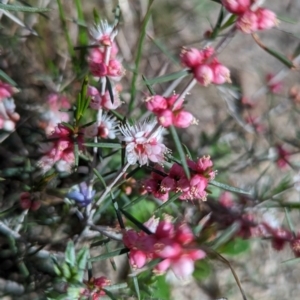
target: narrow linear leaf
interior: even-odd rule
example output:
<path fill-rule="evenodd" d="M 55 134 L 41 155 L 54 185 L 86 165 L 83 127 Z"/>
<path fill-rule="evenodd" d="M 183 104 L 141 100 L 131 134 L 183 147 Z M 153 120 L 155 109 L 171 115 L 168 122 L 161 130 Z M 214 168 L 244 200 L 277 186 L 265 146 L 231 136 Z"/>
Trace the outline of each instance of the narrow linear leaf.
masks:
<path fill-rule="evenodd" d="M 0 69 L 0 77 L 6 81 L 13 86 L 17 86 L 17 83 L 12 79 L 3 71 Z"/>
<path fill-rule="evenodd" d="M 91 147 L 108 148 L 115 148 L 120 149 L 123 147 L 120 144 L 116 143 L 85 143 L 84 145 L 87 147 Z"/>
<path fill-rule="evenodd" d="M 181 77 L 184 77 L 188 75 L 190 73 L 186 70 L 182 70 L 177 72 L 176 72 L 165 75 L 151 79 L 147 79 L 145 82 L 145 84 L 149 85 L 153 85 L 159 83 L 167 82 L 172 81 Z"/>
<path fill-rule="evenodd" d="M 190 172 L 189 168 L 187 164 L 186 156 L 184 152 L 183 148 L 178 135 L 174 126 L 170 126 L 170 131 L 174 141 L 181 160 L 181 165 L 182 163 L 183 168 L 188 179 L 190 179 Z"/>
<path fill-rule="evenodd" d="M 101 182 L 104 188 L 108 187 L 107 186 L 106 183 L 104 179 L 98 171 L 98 170 L 94 168 L 93 171 L 94 173 Z"/>
<path fill-rule="evenodd" d="M 133 200 L 129 203 L 122 207 L 122 209 L 127 209 L 131 207 L 131 206 L 136 204 L 145 199 L 146 199 L 147 195 L 143 195 Z"/>
<path fill-rule="evenodd" d="M 126 218 L 127 218 L 133 223 L 140 229 L 146 233 L 150 235 L 153 234 L 145 225 L 140 222 L 134 217 L 129 213 L 123 209 L 122 208 L 118 209 L 124 214 Z"/>
<path fill-rule="evenodd" d="M 133 278 L 133 281 L 135 289 L 138 299 L 138 300 L 142 299 L 141 298 L 139 287 L 138 279 L 135 275 Z"/>
<path fill-rule="evenodd" d="M 153 90 L 152 86 L 147 83 L 148 82 L 145 76 L 143 75 L 142 74 L 143 81 L 144 81 L 147 88 L 152 96 L 155 95 L 155 91 Z"/>
<path fill-rule="evenodd" d="M 6 4 L 1 4 L 0 2 L 0 9 L 6 10 L 9 11 L 27 12 L 31 13 L 44 12 L 50 11 L 50 9 L 48 8 L 46 8 L 33 7 L 25 6 L 14 5 Z"/>
<path fill-rule="evenodd" d="M 211 180 L 209 183 L 209 184 L 220 188 L 224 190 L 230 191 L 236 193 L 247 195 L 251 195 L 251 192 L 246 191 L 242 189 L 230 186 L 226 184 L 218 182 L 219 181 Z"/>
<path fill-rule="evenodd" d="M 154 212 L 155 213 L 168 206 L 180 197 L 181 193 L 178 193 L 174 195 L 168 200 L 157 208 Z"/>
<path fill-rule="evenodd" d="M 108 76 L 107 78 L 106 76 L 106 90 L 108 90 L 110 97 L 112 105 L 114 102 L 114 96 L 111 83 Z"/>
<path fill-rule="evenodd" d="M 257 34 L 252 34 L 252 36 L 256 43 L 264 50 L 268 53 L 273 56 L 280 61 L 289 68 L 295 68 L 295 67 L 294 63 L 287 58 L 283 55 L 272 49 L 267 47 L 263 44 L 262 43 L 258 37 Z"/>

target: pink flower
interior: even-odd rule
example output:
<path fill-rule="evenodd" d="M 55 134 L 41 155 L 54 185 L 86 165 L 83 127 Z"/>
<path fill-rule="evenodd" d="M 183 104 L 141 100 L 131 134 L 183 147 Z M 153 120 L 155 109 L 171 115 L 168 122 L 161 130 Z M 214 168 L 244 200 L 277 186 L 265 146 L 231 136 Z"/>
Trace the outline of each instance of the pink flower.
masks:
<path fill-rule="evenodd" d="M 230 12 L 234 14 L 243 14 L 246 10 L 250 9 L 251 3 L 251 1 L 249 0 L 221 0 L 222 3 L 226 9 Z"/>
<path fill-rule="evenodd" d="M 162 184 L 165 178 L 165 176 L 161 175 L 158 173 L 159 172 L 163 173 L 164 173 L 164 169 L 159 165 L 156 165 L 155 168 L 158 172 L 153 172 L 151 172 L 151 178 L 146 180 L 145 180 L 143 185 L 147 192 L 150 193 L 156 198 L 163 201 L 167 201 L 169 197 L 169 195 L 168 191 Z"/>
<path fill-rule="evenodd" d="M 101 297 L 106 295 L 105 291 L 103 289 L 107 286 L 111 284 L 110 280 L 109 280 L 104 276 L 103 276 L 95 278 L 93 277 L 88 281 L 84 281 L 86 288 L 81 291 L 80 296 L 78 300 L 84 299 L 88 298 L 94 300 L 99 300 Z"/>
<path fill-rule="evenodd" d="M 117 34 L 117 30 L 115 30 L 114 26 L 109 25 L 107 21 L 108 20 L 101 20 L 99 24 L 94 24 L 94 25 L 90 30 L 90 34 L 93 40 L 98 43 L 102 44 L 104 46 L 111 46 L 115 43 L 113 41 L 115 37 Z"/>
<path fill-rule="evenodd" d="M 79 151 L 83 149 L 83 136 L 81 131 L 76 135 L 77 137 L 75 139 L 75 133 L 69 128 L 62 124 L 58 124 L 53 133 L 49 137 L 50 143 L 43 156 L 38 163 L 39 167 L 46 173 L 55 163 L 59 161 L 63 161 L 71 168 L 75 161 L 74 148 L 75 140 L 78 144 Z"/>
<path fill-rule="evenodd" d="M 155 268 L 153 272 L 161 274 L 172 270 L 176 276 L 180 278 L 185 278 L 191 275 L 194 270 L 194 263 L 196 260 L 203 259 L 206 255 L 204 251 L 195 248 L 194 241 L 194 237 L 191 230 L 187 224 L 182 224 L 174 225 L 168 217 L 164 220 L 159 222 L 155 227 L 153 234 L 147 236 L 142 232 L 137 232 L 130 230 L 123 233 L 123 243 L 131 250 L 129 255 L 131 264 L 135 267 L 143 267 L 147 261 L 158 258 L 162 259 Z"/>
<path fill-rule="evenodd" d="M 129 125 L 128 123 L 119 127 L 122 136 L 119 138 L 126 143 L 126 155 L 128 163 L 132 165 L 136 164 L 137 162 L 141 165 L 149 164 L 150 161 L 156 163 L 161 163 L 165 160 L 165 155 L 169 152 L 168 148 L 163 144 L 163 128 L 160 126 L 156 128 L 157 122 L 155 121 L 149 121 L 151 122 L 138 123 L 135 125 Z"/>
<path fill-rule="evenodd" d="M 100 137 L 104 139 L 115 139 L 118 132 L 118 123 L 115 117 L 112 116 L 107 114 L 108 113 L 103 113 L 101 117 L 101 121 L 99 126 L 98 127 L 97 122 L 85 128 L 84 129 L 84 133 L 85 133 L 87 137 L 96 137 L 96 136 Z"/>
<path fill-rule="evenodd" d="M 174 116 L 172 110 L 166 109 L 164 110 L 163 110 L 158 113 L 157 114 L 157 118 L 160 125 L 164 127 L 168 127 L 174 124 L 173 118 Z"/>

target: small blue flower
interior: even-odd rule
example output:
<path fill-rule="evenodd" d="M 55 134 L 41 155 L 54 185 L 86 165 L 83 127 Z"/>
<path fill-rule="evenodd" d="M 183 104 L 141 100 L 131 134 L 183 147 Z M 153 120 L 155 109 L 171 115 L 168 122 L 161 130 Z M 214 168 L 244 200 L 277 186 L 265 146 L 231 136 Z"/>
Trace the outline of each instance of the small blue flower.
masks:
<path fill-rule="evenodd" d="M 67 198 L 73 200 L 79 204 L 81 206 L 86 206 L 91 203 L 95 195 L 95 190 L 90 190 L 86 183 L 87 182 L 83 182 L 78 185 L 73 186 L 70 190 L 66 195 Z"/>

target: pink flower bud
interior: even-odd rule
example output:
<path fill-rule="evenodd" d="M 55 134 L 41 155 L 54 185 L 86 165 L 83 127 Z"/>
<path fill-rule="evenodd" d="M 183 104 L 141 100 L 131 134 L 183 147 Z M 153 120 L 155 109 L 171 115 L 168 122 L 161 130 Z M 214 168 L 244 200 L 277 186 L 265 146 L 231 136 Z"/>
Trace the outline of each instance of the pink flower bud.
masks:
<path fill-rule="evenodd" d="M 173 125 L 173 112 L 170 110 L 164 110 L 157 114 L 158 120 L 158 122 L 164 127 L 168 127 L 172 125 Z"/>
<path fill-rule="evenodd" d="M 183 65 L 189 68 L 193 68 L 202 63 L 204 56 L 198 49 L 194 48 L 189 48 L 191 49 L 183 49 L 180 54 L 181 62 Z"/>
<path fill-rule="evenodd" d="M 146 254 L 142 251 L 141 250 L 137 250 L 131 249 L 129 256 L 130 264 L 135 268 L 141 268 L 146 264 L 147 260 L 147 258 Z"/>
<path fill-rule="evenodd" d="M 145 101 L 146 101 L 146 105 L 147 109 L 155 113 L 161 111 L 159 110 L 163 110 L 167 109 L 167 102 L 165 98 L 159 95 L 155 95 L 155 96 L 148 97 Z"/>
<path fill-rule="evenodd" d="M 212 68 L 209 66 L 204 64 L 197 66 L 194 70 L 194 76 L 197 81 L 202 85 L 204 86 L 208 86 L 212 82 L 214 78 L 214 74 Z"/>
<path fill-rule="evenodd" d="M 247 34 L 250 34 L 258 30 L 258 18 L 255 12 L 254 12 L 250 10 L 247 11 L 237 19 L 236 25 L 238 29 Z"/>
<path fill-rule="evenodd" d="M 175 238 L 179 243 L 183 245 L 191 243 L 194 240 L 194 236 L 191 230 L 187 225 L 188 224 L 183 224 L 179 226 L 176 232 Z"/>
<path fill-rule="evenodd" d="M 108 76 L 116 77 L 120 77 L 124 74 L 124 70 L 120 61 L 116 59 L 113 59 L 109 61 L 108 70 Z"/>
<path fill-rule="evenodd" d="M 231 82 L 230 77 L 230 70 L 226 67 L 223 65 L 219 63 L 217 63 L 211 65 L 212 69 L 213 69 L 214 77 L 212 82 L 215 84 L 223 84 L 226 82 Z"/>
<path fill-rule="evenodd" d="M 278 25 L 278 21 L 275 13 L 267 9 L 263 8 L 258 8 L 255 12 L 257 16 L 257 24 L 258 30 L 264 30 L 272 28 Z"/>
<path fill-rule="evenodd" d="M 181 128 L 186 128 L 190 126 L 194 121 L 195 120 L 192 114 L 186 111 L 180 110 L 182 111 L 180 111 L 174 115 L 174 122 L 173 120 L 174 126 Z"/>
<path fill-rule="evenodd" d="M 230 12 L 234 14 L 243 14 L 244 12 L 250 8 L 251 2 L 250 0 L 221 0 L 222 3 L 226 9 Z"/>

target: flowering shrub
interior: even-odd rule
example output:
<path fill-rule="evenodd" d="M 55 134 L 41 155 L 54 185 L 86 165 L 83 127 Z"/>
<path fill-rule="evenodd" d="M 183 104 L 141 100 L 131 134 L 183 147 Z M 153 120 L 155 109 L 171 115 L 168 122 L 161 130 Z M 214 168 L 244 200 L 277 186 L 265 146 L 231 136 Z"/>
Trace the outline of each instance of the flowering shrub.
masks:
<path fill-rule="evenodd" d="M 176 39 L 176 52 L 172 52 L 172 43 L 159 39 L 156 32 L 162 13 L 154 10 L 165 4 L 149 2 L 147 7 L 124 1 L 114 9 L 113 15 L 100 11 L 113 21 L 101 20 L 96 9 L 92 13 L 84 1 L 76 0 L 77 18 L 72 17 L 61 0 L 38 7 L 0 3 L 0 20 L 4 12 L 6 20 L 1 27 L 4 37 L 9 37 L 1 50 L 0 91 L 0 181 L 1 187 L 0 254 L 2 261 L 0 271 L 0 297 L 8 295 L 20 299 L 33 297 L 41 299 L 180 299 L 172 294 L 172 284 L 196 281 L 208 294 L 210 289 L 202 282 L 219 266 L 214 262 L 219 261 L 230 271 L 244 300 L 250 293 L 249 283 L 239 281 L 244 268 L 235 271 L 228 257 L 242 254 L 250 256 L 242 262 L 246 267 L 250 263 L 252 243 L 263 243 L 275 251 L 290 250 L 287 259 L 300 258 L 300 232 L 292 212 L 300 207 L 293 197 L 299 190 L 299 139 L 298 121 L 300 92 L 297 84 L 288 83 L 283 80 L 299 63 L 298 46 L 294 54 L 282 53 L 265 45 L 257 34 L 263 30 L 266 37 L 279 23 L 274 12 L 262 6 L 262 0 L 230 0 L 208 1 L 220 13 L 197 45 L 186 37 Z M 242 80 L 237 80 L 236 66 L 244 71 L 248 67 L 244 60 L 231 51 L 229 57 L 222 54 L 234 35 L 242 35 L 285 68 L 276 73 L 268 67 L 260 81 L 266 84 L 249 96 Z M 29 11 L 37 22 L 31 25 L 23 20 Z M 270 206 L 280 215 L 285 214 L 285 222 L 269 213 Z M 220 296 L 226 295 L 226 284 L 220 280 Z M 49 10 L 58 17 L 57 22 L 48 22 Z M 219 91 L 216 103 L 210 94 L 212 90 Z M 143 14 L 136 19 L 130 13 L 139 11 Z M 64 37 L 50 43 L 51 35 Z M 17 35 L 8 28 L 21 27 Z M 162 25 L 161 34 L 170 34 Z M 185 10 L 185 2 L 175 9 Z M 228 62 L 233 55 L 235 66 Z M 173 28 L 170 21 L 167 30 Z"/>

